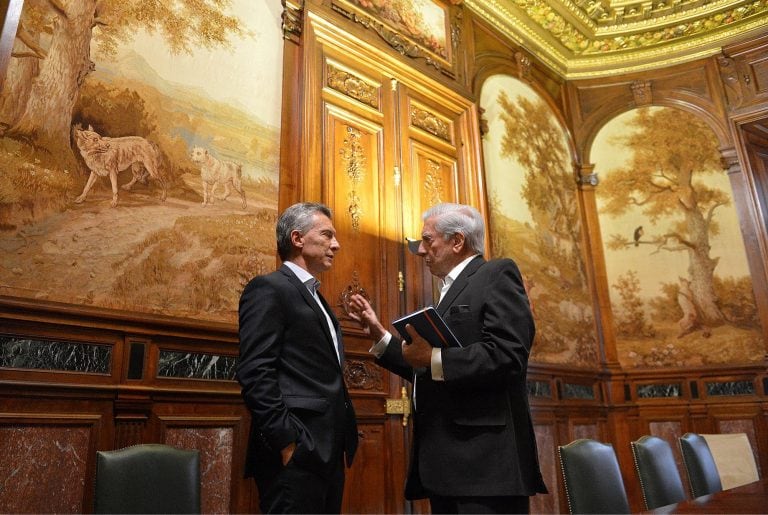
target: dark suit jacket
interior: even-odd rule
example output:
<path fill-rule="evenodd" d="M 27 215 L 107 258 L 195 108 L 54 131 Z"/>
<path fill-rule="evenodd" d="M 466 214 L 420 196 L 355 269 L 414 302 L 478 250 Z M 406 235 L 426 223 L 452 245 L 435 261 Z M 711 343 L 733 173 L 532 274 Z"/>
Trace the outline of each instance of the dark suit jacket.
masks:
<path fill-rule="evenodd" d="M 236 376 L 242 387 L 242 395 L 253 416 L 246 465 L 246 476 L 271 477 L 282 467 L 280 451 L 293 441 L 297 444 L 292 460 L 300 466 L 326 476 L 345 451 L 350 466 L 357 444 L 357 432 L 355 414 L 345 384 L 326 318 L 306 287 L 287 266 L 283 265 L 278 271 L 252 279 L 241 294 L 239 314 L 240 357 Z M 320 297 L 334 324 L 340 342 L 341 333 L 333 311 Z"/>
<path fill-rule="evenodd" d="M 486 261 L 480 255 L 470 262 L 454 282 L 436 309 L 464 347 L 442 349 L 444 381 L 433 381 L 429 369 L 417 371 L 415 390 L 414 440 L 405 497 L 412 499 L 433 495 L 448 496 L 526 496 L 547 492 L 539 468 L 536 443 L 528 403 L 526 382 L 527 364 L 535 330 L 529 304 L 517 265 L 510 259 Z M 398 340 L 394 339 L 377 362 L 408 380 L 413 380 L 413 369 L 404 362 Z"/>

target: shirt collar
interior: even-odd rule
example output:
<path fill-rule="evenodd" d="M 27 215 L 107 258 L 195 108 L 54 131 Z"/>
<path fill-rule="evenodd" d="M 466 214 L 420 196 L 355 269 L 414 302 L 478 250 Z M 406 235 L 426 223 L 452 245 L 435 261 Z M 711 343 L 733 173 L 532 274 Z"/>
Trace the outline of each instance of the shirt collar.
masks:
<path fill-rule="evenodd" d="M 478 254 L 473 254 L 455 266 L 446 276 L 443 281 L 443 285 L 450 286 L 461 273 L 464 269 Z"/>
<path fill-rule="evenodd" d="M 315 279 L 313 275 L 303 268 L 296 264 L 290 261 L 285 261 L 284 263 L 298 278 L 302 283 L 306 284 L 307 281 Z"/>

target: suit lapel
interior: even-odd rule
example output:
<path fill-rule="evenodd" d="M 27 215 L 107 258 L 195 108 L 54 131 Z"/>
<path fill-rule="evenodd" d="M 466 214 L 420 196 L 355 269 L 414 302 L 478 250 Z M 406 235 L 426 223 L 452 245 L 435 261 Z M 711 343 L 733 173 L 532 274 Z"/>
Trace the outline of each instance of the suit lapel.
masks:
<path fill-rule="evenodd" d="M 460 293 L 466 288 L 470 281 L 472 276 L 485 262 L 484 258 L 479 255 L 469 262 L 450 287 L 442 300 L 437 307 L 437 312 L 443 317 L 453 303 Z"/>
<path fill-rule="evenodd" d="M 287 266 L 282 265 L 280 270 L 287 278 L 292 285 L 296 288 L 307 304 L 311 307 L 318 317 L 318 321 L 326 338 L 330 349 L 333 353 L 334 359 L 336 356 L 336 351 L 333 344 L 333 339 L 324 314 L 322 310 L 313 297 L 306 286 L 298 278 Z M 318 295 L 323 305 L 327 311 L 337 333 L 340 342 L 341 341 L 338 328 L 338 323 L 332 311 L 320 293 L 318 291 Z M 338 363 L 338 358 L 334 360 Z"/>

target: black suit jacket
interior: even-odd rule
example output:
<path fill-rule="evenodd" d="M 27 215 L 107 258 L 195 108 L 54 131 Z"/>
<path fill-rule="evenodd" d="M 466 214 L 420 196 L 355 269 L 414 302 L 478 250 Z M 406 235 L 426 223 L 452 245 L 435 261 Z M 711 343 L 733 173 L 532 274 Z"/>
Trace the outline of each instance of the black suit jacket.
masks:
<path fill-rule="evenodd" d="M 297 444 L 292 460 L 300 466 L 326 476 L 346 451 L 347 465 L 351 464 L 357 445 L 357 430 L 354 410 L 343 379 L 342 371 L 325 316 L 306 287 L 287 266 L 283 265 L 276 272 L 252 279 L 241 294 L 239 314 L 240 357 L 236 376 L 242 387 L 242 395 L 253 417 L 246 463 L 246 476 L 271 477 L 282 467 L 280 451 L 293 441 Z M 333 312 L 321 297 L 324 306 L 331 318 L 341 342 L 341 332 Z"/>
<path fill-rule="evenodd" d="M 485 261 L 480 255 L 470 262 L 456 279 L 436 309 L 464 347 L 442 349 L 444 381 L 433 381 L 429 369 L 416 370 L 414 433 L 410 468 L 405 495 L 410 499 L 434 495 L 447 496 L 528 496 L 547 491 L 540 472 L 535 437 L 529 410 L 526 380 L 528 358 L 535 332 L 532 315 L 519 271 L 515 263 L 508 259 Z M 413 380 L 414 370 L 403 360 L 399 340 L 394 338 L 378 362 L 408 380 Z"/>

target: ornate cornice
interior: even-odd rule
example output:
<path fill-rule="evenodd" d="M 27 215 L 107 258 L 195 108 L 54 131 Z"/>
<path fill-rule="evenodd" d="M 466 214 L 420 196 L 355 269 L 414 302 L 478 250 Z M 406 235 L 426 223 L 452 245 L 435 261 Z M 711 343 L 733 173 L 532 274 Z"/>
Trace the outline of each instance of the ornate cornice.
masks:
<path fill-rule="evenodd" d="M 516 43 L 524 47 L 557 72 L 569 79 L 593 77 L 656 68 L 716 54 L 725 45 L 768 30 L 768 0 L 652 0 L 638 1 L 614 0 L 606 3 L 598 0 L 465 0 L 465 5 Z"/>

